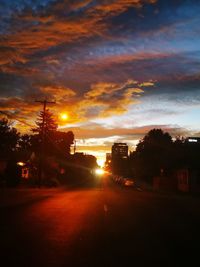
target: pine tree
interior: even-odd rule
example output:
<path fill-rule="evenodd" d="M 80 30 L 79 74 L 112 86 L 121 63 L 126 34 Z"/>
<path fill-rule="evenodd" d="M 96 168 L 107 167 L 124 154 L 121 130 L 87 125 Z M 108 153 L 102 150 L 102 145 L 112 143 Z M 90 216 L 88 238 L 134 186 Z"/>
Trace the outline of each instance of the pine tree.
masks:
<path fill-rule="evenodd" d="M 33 145 L 34 148 L 35 146 L 35 151 L 37 151 L 40 153 L 45 153 L 45 155 L 49 155 L 58 157 L 59 156 L 65 156 L 65 157 L 70 154 L 70 146 L 73 144 L 74 140 L 74 136 L 73 132 L 69 131 L 70 132 L 61 132 L 57 130 L 58 126 L 55 121 L 53 117 L 53 114 L 48 110 L 46 110 L 45 113 L 41 111 L 36 121 L 36 128 L 33 128 L 32 131 L 37 134 L 32 137 Z"/>
<path fill-rule="evenodd" d="M 58 126 L 55 121 L 53 117 L 53 114 L 47 109 L 45 112 L 43 111 L 40 112 L 38 117 L 36 121 L 36 125 L 37 127 L 32 129 L 33 132 L 39 134 L 39 135 L 43 135 L 43 134 L 48 136 L 50 134 L 54 133 L 57 129 Z"/>
<path fill-rule="evenodd" d="M 40 112 L 38 117 L 35 123 L 36 123 L 36 127 L 31 130 L 36 134 L 33 139 L 34 143 L 35 150 L 47 154 L 52 153 L 53 146 L 53 142 L 52 139 L 55 134 L 56 131 L 58 126 L 55 121 L 53 117 L 53 114 L 47 109 L 45 112 L 43 111 Z"/>

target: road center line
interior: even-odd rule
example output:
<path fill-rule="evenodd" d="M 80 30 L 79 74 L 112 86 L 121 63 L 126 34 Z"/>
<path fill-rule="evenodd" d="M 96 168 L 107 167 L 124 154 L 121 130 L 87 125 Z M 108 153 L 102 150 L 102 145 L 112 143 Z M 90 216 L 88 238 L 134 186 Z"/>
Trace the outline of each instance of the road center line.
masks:
<path fill-rule="evenodd" d="M 108 212 L 108 208 L 106 204 L 105 203 L 103 209 L 104 207 L 104 212 L 107 213 Z"/>

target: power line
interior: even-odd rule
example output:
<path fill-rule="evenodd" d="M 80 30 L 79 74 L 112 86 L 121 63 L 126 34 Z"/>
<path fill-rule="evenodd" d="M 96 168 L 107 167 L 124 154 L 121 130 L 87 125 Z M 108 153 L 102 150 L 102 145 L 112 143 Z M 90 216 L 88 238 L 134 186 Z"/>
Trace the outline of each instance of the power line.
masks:
<path fill-rule="evenodd" d="M 15 116 L 11 114 L 0 110 L 0 114 L 1 112 L 2 114 L 7 116 L 7 117 L 15 120 L 21 123 L 30 127 L 32 127 L 34 126 L 26 122 L 15 117 L 13 117 Z"/>

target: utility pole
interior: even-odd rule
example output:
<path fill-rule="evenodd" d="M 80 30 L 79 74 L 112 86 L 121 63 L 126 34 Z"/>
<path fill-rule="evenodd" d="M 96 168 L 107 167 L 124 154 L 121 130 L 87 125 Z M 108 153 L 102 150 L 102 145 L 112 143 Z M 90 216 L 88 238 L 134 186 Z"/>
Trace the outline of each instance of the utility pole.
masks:
<path fill-rule="evenodd" d="M 42 120 L 42 124 L 41 141 L 41 151 L 39 163 L 38 175 L 38 179 L 39 187 L 41 186 L 42 180 L 42 175 L 43 167 L 45 152 L 45 146 L 46 130 L 45 126 L 46 118 L 46 110 L 47 104 L 54 104 L 57 102 L 53 101 L 47 101 L 46 99 L 44 100 L 37 100 L 34 102 L 41 103 L 43 106 L 43 111 Z"/>
<path fill-rule="evenodd" d="M 76 140 L 74 138 L 74 155 L 76 152 Z"/>

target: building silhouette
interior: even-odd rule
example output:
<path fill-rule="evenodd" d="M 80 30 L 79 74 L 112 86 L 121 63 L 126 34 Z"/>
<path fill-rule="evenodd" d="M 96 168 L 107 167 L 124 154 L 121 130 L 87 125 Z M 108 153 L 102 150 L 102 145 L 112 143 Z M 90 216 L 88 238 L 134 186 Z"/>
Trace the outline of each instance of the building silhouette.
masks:
<path fill-rule="evenodd" d="M 106 159 L 105 164 L 105 168 L 110 171 L 111 169 L 112 157 L 111 153 L 106 153 Z"/>
<path fill-rule="evenodd" d="M 106 163 L 110 163 L 111 161 L 112 157 L 111 153 L 106 153 Z"/>
<path fill-rule="evenodd" d="M 111 159 L 112 163 L 111 162 L 112 170 L 113 174 L 118 175 L 127 176 L 128 174 L 128 145 L 125 143 L 114 143 L 112 147 Z"/>
<path fill-rule="evenodd" d="M 119 159 L 127 159 L 128 157 L 128 145 L 125 143 L 114 143 L 112 147 L 112 160 Z"/>
<path fill-rule="evenodd" d="M 187 139 L 186 137 L 186 142 L 192 144 L 192 143 L 195 144 L 200 144 L 200 137 L 188 137 Z"/>

